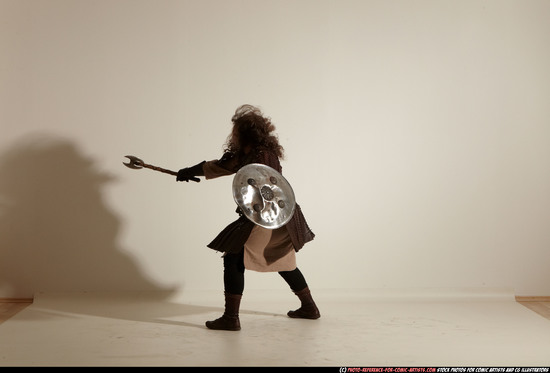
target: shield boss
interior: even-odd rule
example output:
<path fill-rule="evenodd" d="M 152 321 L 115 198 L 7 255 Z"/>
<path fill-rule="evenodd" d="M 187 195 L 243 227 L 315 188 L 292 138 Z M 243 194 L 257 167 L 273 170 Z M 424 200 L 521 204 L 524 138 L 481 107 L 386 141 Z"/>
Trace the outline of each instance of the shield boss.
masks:
<path fill-rule="evenodd" d="M 234 199 L 237 204 L 245 216 L 254 223 L 260 226 L 270 229 L 275 229 L 284 225 L 291 219 L 295 209 L 295 196 L 292 188 L 286 179 L 276 170 L 266 165 L 257 163 L 253 163 L 242 167 L 235 175 L 232 186 Z"/>

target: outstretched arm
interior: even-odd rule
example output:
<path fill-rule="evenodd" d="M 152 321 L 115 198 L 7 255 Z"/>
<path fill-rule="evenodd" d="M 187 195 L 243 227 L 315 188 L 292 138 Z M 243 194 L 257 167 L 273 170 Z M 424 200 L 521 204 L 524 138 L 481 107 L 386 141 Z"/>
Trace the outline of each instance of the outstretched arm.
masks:
<path fill-rule="evenodd" d="M 198 164 L 194 166 L 181 169 L 178 171 L 176 179 L 178 181 L 185 181 L 187 182 L 191 179 L 197 176 L 204 176 L 204 173 L 203 166 L 206 162 L 207 161 L 203 161 Z"/>

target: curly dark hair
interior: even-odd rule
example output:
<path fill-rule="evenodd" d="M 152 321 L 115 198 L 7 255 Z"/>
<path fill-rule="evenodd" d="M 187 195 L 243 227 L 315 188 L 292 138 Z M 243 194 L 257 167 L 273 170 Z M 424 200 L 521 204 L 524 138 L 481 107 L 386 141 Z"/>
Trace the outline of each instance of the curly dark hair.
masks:
<path fill-rule="evenodd" d="M 239 155 L 243 155 L 248 147 L 252 152 L 257 152 L 265 149 L 274 152 L 280 159 L 284 159 L 284 149 L 279 143 L 278 137 L 274 132 L 276 128 L 269 117 L 264 116 L 260 109 L 254 106 L 246 104 L 237 108 L 231 120 L 233 124 L 232 132 L 227 139 L 224 150 Z"/>

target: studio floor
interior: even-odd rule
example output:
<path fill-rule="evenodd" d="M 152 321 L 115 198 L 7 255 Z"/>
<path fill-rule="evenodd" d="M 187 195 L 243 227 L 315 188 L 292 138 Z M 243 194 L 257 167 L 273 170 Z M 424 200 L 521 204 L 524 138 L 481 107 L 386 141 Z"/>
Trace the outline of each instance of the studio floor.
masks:
<path fill-rule="evenodd" d="M 550 320 L 516 302 L 511 294 L 476 295 L 403 296 L 340 291 L 318 290 L 313 293 L 323 316 L 317 320 L 302 320 L 287 318 L 286 311 L 299 307 L 297 299 L 292 293 L 272 291 L 247 291 L 243 297 L 240 316 L 242 330 L 237 332 L 213 331 L 206 328 L 203 322 L 220 317 L 224 299 L 216 292 L 201 292 L 168 298 L 160 294 L 73 294 L 36 294 L 33 303 L 0 325 L 0 366 L 218 366 L 253 366 L 406 367 L 527 366 L 531 367 L 550 366 Z"/>

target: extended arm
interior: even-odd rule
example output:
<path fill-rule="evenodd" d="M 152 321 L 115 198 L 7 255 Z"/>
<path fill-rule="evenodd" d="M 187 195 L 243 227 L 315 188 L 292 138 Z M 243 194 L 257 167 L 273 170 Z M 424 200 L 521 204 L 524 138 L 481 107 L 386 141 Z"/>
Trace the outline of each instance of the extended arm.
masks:
<path fill-rule="evenodd" d="M 194 166 L 181 169 L 178 171 L 176 179 L 178 181 L 184 181 L 188 182 L 191 178 L 198 176 L 204 176 L 203 166 L 206 162 L 205 160 Z"/>

